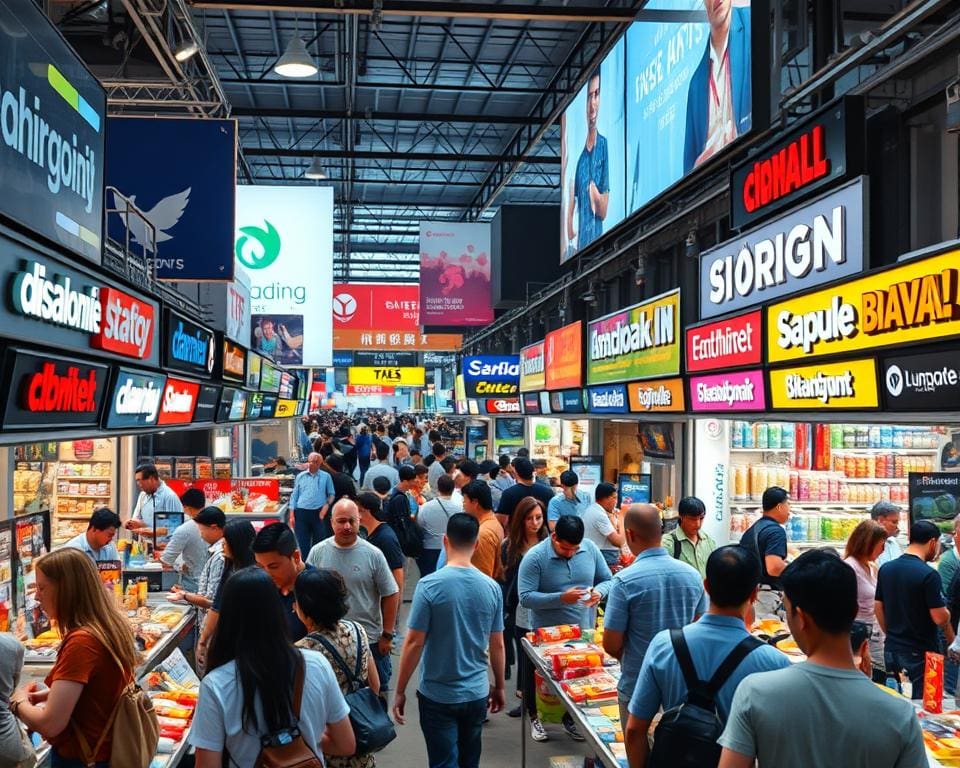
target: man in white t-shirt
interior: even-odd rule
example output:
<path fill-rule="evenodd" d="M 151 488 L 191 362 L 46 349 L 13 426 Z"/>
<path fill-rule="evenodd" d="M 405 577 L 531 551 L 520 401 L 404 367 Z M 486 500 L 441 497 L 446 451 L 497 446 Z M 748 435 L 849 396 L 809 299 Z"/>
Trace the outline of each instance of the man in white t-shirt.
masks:
<path fill-rule="evenodd" d="M 600 550 L 608 566 L 619 562 L 621 548 L 625 541 L 617 508 L 617 489 L 613 484 L 604 482 L 597 485 L 595 492 L 595 502 L 586 508 L 582 515 L 586 538 L 593 542 Z"/>

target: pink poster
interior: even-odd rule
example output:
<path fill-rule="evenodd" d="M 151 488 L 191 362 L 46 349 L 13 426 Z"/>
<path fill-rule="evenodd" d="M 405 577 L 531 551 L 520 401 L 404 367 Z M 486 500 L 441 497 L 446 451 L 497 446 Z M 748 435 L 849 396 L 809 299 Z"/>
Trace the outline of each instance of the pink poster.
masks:
<path fill-rule="evenodd" d="M 694 377 L 690 378 L 690 396 L 691 409 L 696 412 L 751 411 L 762 411 L 766 409 L 765 389 L 763 372 L 759 370 Z"/>
<path fill-rule="evenodd" d="M 490 224 L 480 223 L 421 222 L 420 231 L 420 319 L 423 326 L 480 326 L 490 323 L 494 318 L 491 294 Z"/>

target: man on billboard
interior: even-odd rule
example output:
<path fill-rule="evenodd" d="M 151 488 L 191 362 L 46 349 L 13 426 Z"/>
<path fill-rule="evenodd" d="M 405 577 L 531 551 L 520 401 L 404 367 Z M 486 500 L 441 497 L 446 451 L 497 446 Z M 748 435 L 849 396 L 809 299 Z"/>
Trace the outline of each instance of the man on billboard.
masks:
<path fill-rule="evenodd" d="M 733 7 L 733 0 L 704 0 L 710 31 L 705 52 L 690 81 L 687 101 L 684 155 L 684 174 L 703 163 L 749 129 L 752 123 L 751 56 L 751 24 L 749 7 Z"/>
<path fill-rule="evenodd" d="M 598 133 L 597 126 L 600 102 L 601 77 L 599 68 L 593 72 L 588 82 L 586 105 L 587 121 L 587 139 L 578 161 L 571 191 L 566 220 L 568 242 L 576 239 L 578 252 L 601 236 L 609 204 L 609 174 L 608 147 L 606 138 Z M 574 228 L 574 216 L 576 210 L 578 227 Z"/>

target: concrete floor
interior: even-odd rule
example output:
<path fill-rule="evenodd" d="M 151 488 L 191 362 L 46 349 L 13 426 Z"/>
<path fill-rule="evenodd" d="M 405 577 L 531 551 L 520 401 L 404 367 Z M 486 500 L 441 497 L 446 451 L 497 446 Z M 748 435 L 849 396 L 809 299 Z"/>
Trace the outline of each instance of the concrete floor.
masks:
<path fill-rule="evenodd" d="M 417 671 L 407 688 L 406 726 L 397 726 L 398 738 L 376 756 L 378 765 L 393 768 L 428 768 L 427 755 L 419 723 L 415 692 L 419 676 Z M 484 768 L 491 767 L 515 768 L 520 766 L 521 746 L 521 721 L 507 716 L 505 711 L 492 716 L 485 727 L 481 764 Z M 547 724 L 550 741 L 535 744 L 527 735 L 527 766 L 534 768 L 546 768 L 552 756 L 587 756 L 590 752 L 586 744 L 570 740 L 560 725 Z M 407 601 L 411 598 L 416 584 L 417 568 L 408 560 L 404 593 Z M 507 682 L 507 711 L 520 703 L 515 696 L 516 679 Z M 401 625 L 405 622 L 410 606 L 406 601 L 401 608 Z M 399 656 L 393 657 L 394 675 L 399 665 Z"/>

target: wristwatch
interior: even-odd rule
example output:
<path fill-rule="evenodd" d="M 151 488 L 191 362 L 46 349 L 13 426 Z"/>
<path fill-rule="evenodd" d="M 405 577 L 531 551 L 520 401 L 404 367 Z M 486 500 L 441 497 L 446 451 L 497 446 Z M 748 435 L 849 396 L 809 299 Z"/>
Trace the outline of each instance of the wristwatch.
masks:
<path fill-rule="evenodd" d="M 381 639 L 386 639 L 392 641 L 394 638 L 394 633 L 384 631 L 384 632 L 381 633 Z"/>

